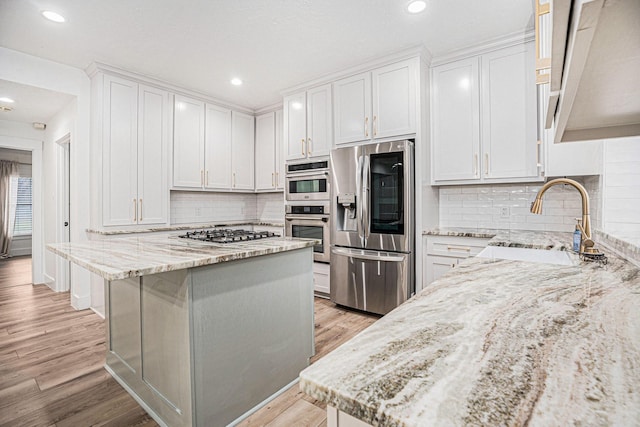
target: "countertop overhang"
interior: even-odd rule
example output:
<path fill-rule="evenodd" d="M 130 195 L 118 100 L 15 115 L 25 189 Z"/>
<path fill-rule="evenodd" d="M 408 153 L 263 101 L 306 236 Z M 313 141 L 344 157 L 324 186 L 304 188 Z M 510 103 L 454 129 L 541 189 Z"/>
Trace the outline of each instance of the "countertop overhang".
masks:
<path fill-rule="evenodd" d="M 116 280 L 225 262 L 310 247 L 320 243 L 318 240 L 283 237 L 276 237 L 244 242 L 221 244 L 202 242 L 165 235 L 143 235 L 141 236 L 123 237 L 101 240 L 50 244 L 46 246 L 48 250 L 71 261 L 108 280 Z"/>
<path fill-rule="evenodd" d="M 301 373 L 301 389 L 312 397 L 375 426 L 525 425 L 635 425 L 640 415 L 640 269 L 623 259 L 608 253 L 608 265 L 584 262 L 566 266 L 482 258 L 469 258 L 360 334 Z M 495 241 L 499 246 L 518 246 L 517 233 L 511 233 L 512 241 Z M 564 233 L 567 243 L 571 235 Z"/>

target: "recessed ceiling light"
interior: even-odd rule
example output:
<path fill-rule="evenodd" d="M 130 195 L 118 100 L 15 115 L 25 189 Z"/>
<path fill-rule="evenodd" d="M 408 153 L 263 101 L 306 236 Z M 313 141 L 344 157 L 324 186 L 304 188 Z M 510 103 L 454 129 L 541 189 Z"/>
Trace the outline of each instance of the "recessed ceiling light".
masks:
<path fill-rule="evenodd" d="M 41 12 L 44 17 L 49 20 L 58 23 L 62 23 L 66 21 L 66 19 L 61 15 L 55 12 L 46 10 Z"/>
<path fill-rule="evenodd" d="M 243 84 L 242 80 L 239 78 L 234 78 L 230 81 L 232 85 L 239 86 Z"/>
<path fill-rule="evenodd" d="M 0 97 L 0 102 L 10 103 L 14 103 L 15 101 L 13 99 L 6 97 Z"/>
<path fill-rule="evenodd" d="M 426 7 L 426 1 L 422 0 L 413 0 L 408 3 L 407 9 L 409 13 L 416 14 L 422 12 Z"/>

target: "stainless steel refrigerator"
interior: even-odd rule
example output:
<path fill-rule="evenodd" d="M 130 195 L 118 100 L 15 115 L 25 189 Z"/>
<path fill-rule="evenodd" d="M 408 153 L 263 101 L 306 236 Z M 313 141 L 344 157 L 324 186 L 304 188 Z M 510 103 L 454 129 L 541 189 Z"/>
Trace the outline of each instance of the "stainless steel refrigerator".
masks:
<path fill-rule="evenodd" d="M 378 314 L 385 314 L 409 298 L 414 292 L 414 153 L 412 141 L 404 140 L 349 147 L 338 148 L 331 151 L 330 163 L 333 196 L 331 204 L 332 224 L 330 263 L 330 299 L 338 304 Z"/>

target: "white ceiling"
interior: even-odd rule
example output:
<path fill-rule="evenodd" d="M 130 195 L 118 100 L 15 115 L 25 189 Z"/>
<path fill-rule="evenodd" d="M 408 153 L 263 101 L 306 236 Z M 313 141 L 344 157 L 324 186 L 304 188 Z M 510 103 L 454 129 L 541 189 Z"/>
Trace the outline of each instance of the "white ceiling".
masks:
<path fill-rule="evenodd" d="M 4 120 L 20 122 L 36 122 L 45 123 L 63 108 L 69 104 L 75 97 L 71 95 L 35 87 L 15 83 L 3 80 L 0 80 L 0 97 L 8 97 L 14 100 L 14 104 L 0 101 L 0 105 L 12 108 L 13 110 L 8 112 L 4 111 L 0 111 L 0 120 Z"/>
<path fill-rule="evenodd" d="M 534 0 L 429 0 L 426 11 L 415 16 L 406 12 L 407 0 L 111 0 L 98 1 L 76 0 L 0 0 L 0 42 L 2 46 L 84 69 L 94 60 L 153 77 L 250 108 L 264 107 L 281 101 L 280 92 L 289 87 L 407 48 L 424 45 L 434 56 L 508 34 L 523 32 L 533 27 Z M 55 10 L 68 18 L 65 24 L 55 24 L 44 19 L 39 13 L 44 9 Z M 240 87 L 231 86 L 228 81 L 236 75 L 246 82 Z"/>

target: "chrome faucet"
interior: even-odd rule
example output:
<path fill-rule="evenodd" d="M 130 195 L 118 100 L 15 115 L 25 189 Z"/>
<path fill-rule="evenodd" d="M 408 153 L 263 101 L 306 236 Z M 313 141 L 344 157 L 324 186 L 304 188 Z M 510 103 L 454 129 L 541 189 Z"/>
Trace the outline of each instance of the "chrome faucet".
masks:
<path fill-rule="evenodd" d="M 532 202 L 530 212 L 536 214 L 542 214 L 542 195 L 551 187 L 558 184 L 568 184 L 579 190 L 582 200 L 582 220 L 577 225 L 581 232 L 580 254 L 600 255 L 602 253 L 594 247 L 594 242 L 592 239 L 590 218 L 589 209 L 589 197 L 585 188 L 579 182 L 566 178 L 559 178 L 550 181 L 543 185 L 538 192 L 534 202 Z"/>

